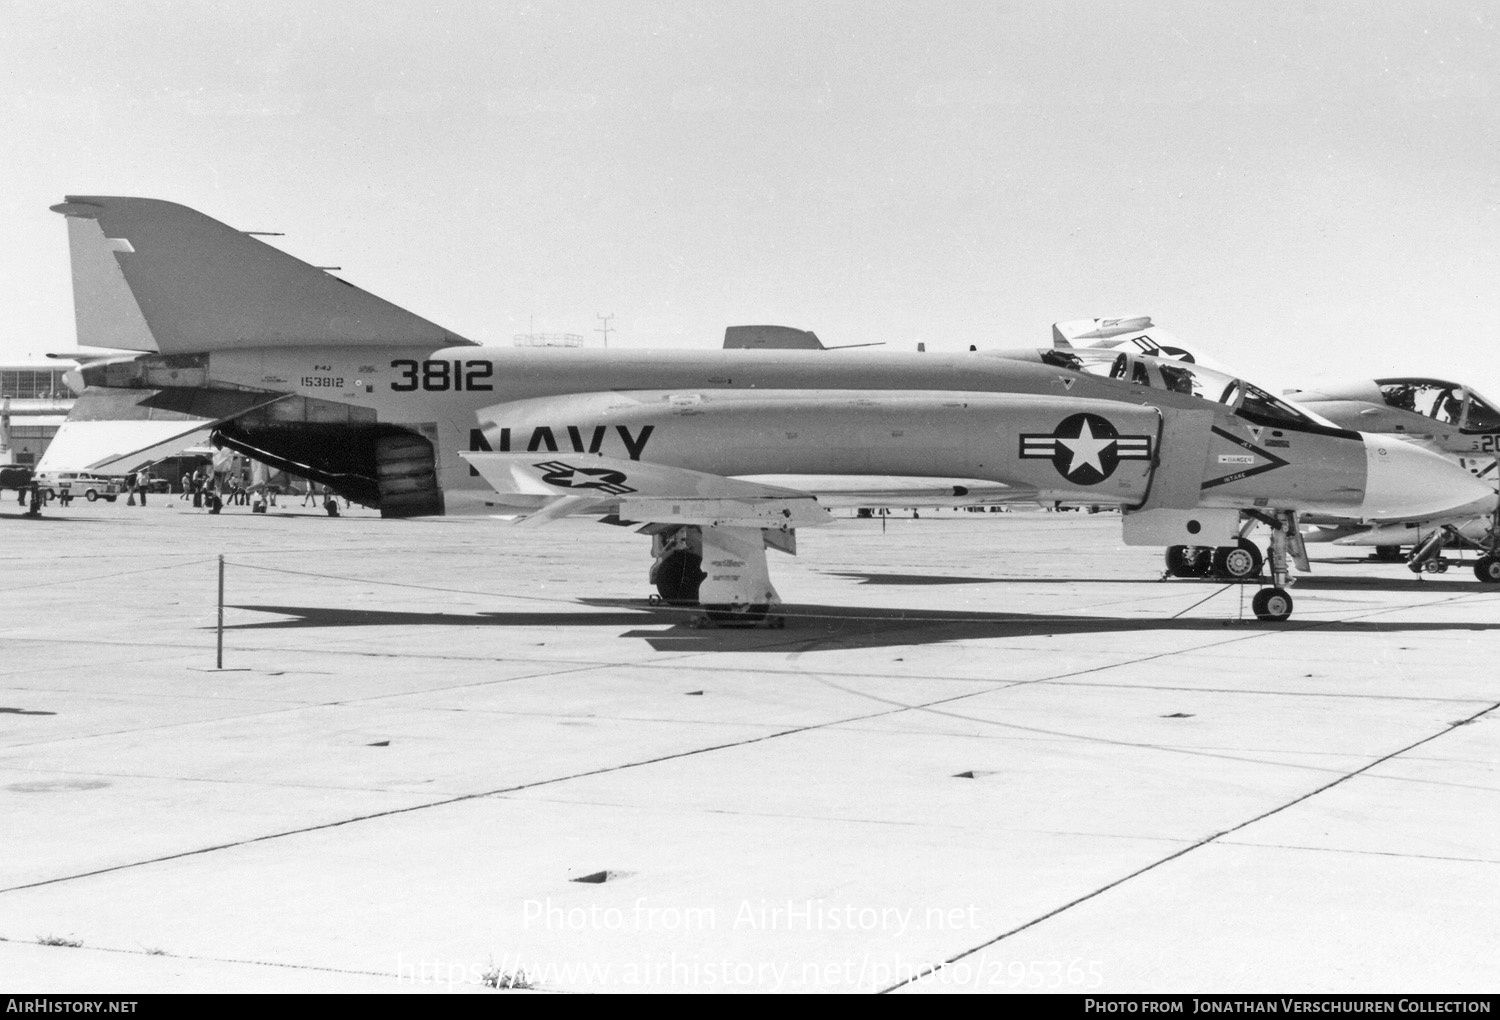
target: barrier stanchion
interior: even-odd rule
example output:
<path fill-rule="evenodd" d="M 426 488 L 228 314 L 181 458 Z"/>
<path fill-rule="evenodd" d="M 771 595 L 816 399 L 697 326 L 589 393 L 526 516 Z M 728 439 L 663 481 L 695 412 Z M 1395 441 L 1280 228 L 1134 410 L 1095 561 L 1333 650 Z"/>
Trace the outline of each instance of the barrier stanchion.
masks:
<path fill-rule="evenodd" d="M 218 588 L 217 611 L 217 646 L 216 669 L 223 669 L 223 639 L 224 605 L 225 566 L 224 557 L 221 553 L 218 557 Z"/>

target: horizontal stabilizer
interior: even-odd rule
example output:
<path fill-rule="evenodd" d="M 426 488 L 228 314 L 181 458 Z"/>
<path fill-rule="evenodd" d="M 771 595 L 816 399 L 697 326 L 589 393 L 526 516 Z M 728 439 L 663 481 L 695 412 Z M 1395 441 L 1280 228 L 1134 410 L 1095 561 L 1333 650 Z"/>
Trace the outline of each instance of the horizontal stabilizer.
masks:
<path fill-rule="evenodd" d="M 52 209 L 68 218 L 78 340 L 81 345 L 165 353 L 194 353 L 246 346 L 279 345 L 462 345 L 469 341 L 249 235 L 187 207 L 160 200 L 127 197 L 72 196 Z"/>
<path fill-rule="evenodd" d="M 214 427 L 249 410 L 283 399 L 285 394 L 217 394 L 219 401 L 201 401 L 207 404 L 222 404 L 208 414 L 194 414 L 161 406 L 160 391 L 89 389 L 77 399 L 65 422 L 60 427 L 38 465 L 38 471 L 84 471 L 103 474 L 125 474 L 195 446 L 206 444 Z"/>
<path fill-rule="evenodd" d="M 135 421 L 131 422 L 67 422 L 61 427 L 38 465 L 38 472 L 76 471 L 110 475 L 130 473 L 146 465 L 208 442 L 211 431 L 205 424 L 184 429 L 181 422 Z"/>

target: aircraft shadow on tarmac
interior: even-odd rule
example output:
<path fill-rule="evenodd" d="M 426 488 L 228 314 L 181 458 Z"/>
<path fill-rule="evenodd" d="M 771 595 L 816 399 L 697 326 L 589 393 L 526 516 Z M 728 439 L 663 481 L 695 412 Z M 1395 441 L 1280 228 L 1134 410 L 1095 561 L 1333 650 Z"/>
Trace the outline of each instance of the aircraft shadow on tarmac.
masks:
<path fill-rule="evenodd" d="M 1483 593 L 1488 590 L 1500 595 L 1500 589 L 1483 587 L 1466 570 L 1452 579 L 1435 580 L 1432 575 L 1413 575 L 1403 569 L 1389 576 L 1332 576 L 1325 574 L 1298 574 L 1295 590 L 1358 590 L 1433 593 Z M 973 577 L 946 575 L 892 574 L 838 571 L 827 575 L 853 580 L 862 585 L 907 586 L 929 586 L 1009 583 L 1028 584 L 1072 584 L 1109 585 L 1154 583 L 1158 578 L 1143 576 L 1134 578 L 1038 577 Z M 1236 583 L 1212 578 L 1177 578 L 1169 580 L 1172 585 L 1224 586 Z M 1369 562 L 1364 560 L 1318 561 L 1318 565 Z M 1259 587 L 1259 582 L 1245 582 L 1248 586 Z"/>
<path fill-rule="evenodd" d="M 936 609 L 864 608 L 789 604 L 778 608 L 786 628 L 699 626 L 696 611 L 644 602 L 624 604 L 613 600 L 579 599 L 580 610 L 511 612 L 441 613 L 275 605 L 235 605 L 236 610 L 273 614 L 279 619 L 226 626 L 227 631 L 251 631 L 404 626 L 480 627 L 627 628 L 618 637 L 643 639 L 657 651 L 783 651 L 800 646 L 830 644 L 843 648 L 898 647 L 995 638 L 1151 631 L 1193 631 L 1222 632 L 1229 627 L 1292 631 L 1314 627 L 1344 633 L 1378 633 L 1462 630 L 1500 630 L 1500 624 L 1305 620 L 1266 625 L 1252 618 L 1237 622 L 1220 616 L 1173 619 L 1157 616 L 1124 617 L 956 611 Z"/>

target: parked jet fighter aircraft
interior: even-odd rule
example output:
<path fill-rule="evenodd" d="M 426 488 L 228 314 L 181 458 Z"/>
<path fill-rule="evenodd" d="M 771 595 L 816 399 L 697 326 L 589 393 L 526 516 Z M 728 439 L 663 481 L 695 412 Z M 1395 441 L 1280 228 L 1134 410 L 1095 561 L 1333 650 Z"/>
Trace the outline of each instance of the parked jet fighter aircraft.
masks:
<path fill-rule="evenodd" d="M 1500 458 L 1500 410 L 1469 387 L 1450 381 L 1424 377 L 1393 377 L 1294 391 L 1297 402 L 1343 427 L 1404 438 L 1447 455 L 1476 477 L 1496 485 Z M 1456 521 L 1395 523 L 1350 536 L 1333 533 L 1332 538 L 1375 546 L 1387 556 L 1405 546 L 1414 548 L 1408 564 L 1413 571 L 1445 567 L 1440 554 L 1444 545 L 1476 547 L 1485 553 L 1475 565 L 1475 573 L 1486 583 L 1500 583 L 1500 511 Z"/>
<path fill-rule="evenodd" d="M 1405 440 L 1444 455 L 1493 488 L 1496 481 L 1496 458 L 1500 456 L 1500 413 L 1467 387 L 1433 378 L 1370 380 L 1317 391 L 1289 391 L 1295 406 L 1323 424 Z M 1445 543 L 1480 549 L 1474 572 L 1484 583 L 1500 583 L 1500 500 L 1492 493 L 1468 506 L 1449 508 L 1440 513 L 1369 520 L 1317 513 L 1302 515 L 1303 541 L 1373 546 L 1381 558 L 1400 560 L 1402 545 L 1414 548 L 1408 564 L 1413 571 L 1448 569 L 1440 554 Z M 1199 347 L 1187 344 L 1154 324 L 1148 315 L 1062 322 L 1053 325 L 1054 344 L 1061 349 L 1077 346 L 1150 353 L 1202 366 L 1214 363 Z M 1211 550 L 1196 546 L 1168 548 L 1168 572 L 1191 576 L 1212 573 L 1233 578 L 1260 572 L 1260 553 L 1243 536 L 1239 546 Z"/>
<path fill-rule="evenodd" d="M 72 197 L 54 209 L 68 217 L 80 344 L 143 352 L 85 366 L 86 383 L 135 392 L 140 403 L 187 415 L 217 443 L 310 479 L 394 517 L 467 511 L 520 513 L 532 524 L 575 512 L 640 523 L 653 540 L 652 582 L 669 602 L 703 605 L 720 618 L 758 620 L 780 601 L 767 573 L 765 548 L 795 552 L 794 528 L 826 522 L 829 502 L 912 488 L 966 502 L 1009 499 L 1122 507 L 1127 543 L 1231 545 L 1245 512 L 1272 525 L 1272 579 L 1253 604 L 1261 618 L 1284 619 L 1291 611 L 1286 562 L 1298 512 L 1325 511 L 1360 517 L 1435 511 L 1475 499 L 1482 485 L 1434 454 L 1322 424 L 1252 385 L 1208 370 L 1126 353 L 1041 351 L 952 355 L 832 351 L 775 342 L 711 352 L 482 347 L 184 206 L 140 198 Z"/>

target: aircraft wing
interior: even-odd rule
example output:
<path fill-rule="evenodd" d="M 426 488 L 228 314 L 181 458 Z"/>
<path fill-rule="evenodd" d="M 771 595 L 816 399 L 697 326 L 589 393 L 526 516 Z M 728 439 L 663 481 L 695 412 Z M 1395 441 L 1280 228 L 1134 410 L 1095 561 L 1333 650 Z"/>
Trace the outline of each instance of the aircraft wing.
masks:
<path fill-rule="evenodd" d="M 781 529 L 830 523 L 833 519 L 810 492 L 680 468 L 597 456 L 461 452 L 463 456 L 501 496 L 547 497 L 540 510 L 525 520 L 536 525 L 569 513 L 603 512 L 612 507 L 622 518 L 655 523 Z"/>
<path fill-rule="evenodd" d="M 105 474 L 126 474 L 188 448 L 206 443 L 214 427 L 255 407 L 283 399 L 283 394 L 223 394 L 217 400 L 179 411 L 157 401 L 158 391 L 90 389 L 80 396 L 38 464 L 37 472 L 78 471 Z"/>

